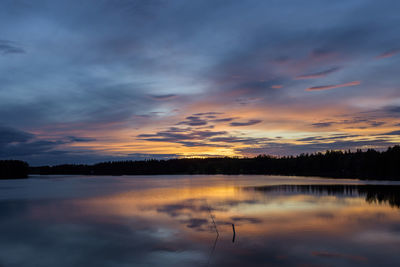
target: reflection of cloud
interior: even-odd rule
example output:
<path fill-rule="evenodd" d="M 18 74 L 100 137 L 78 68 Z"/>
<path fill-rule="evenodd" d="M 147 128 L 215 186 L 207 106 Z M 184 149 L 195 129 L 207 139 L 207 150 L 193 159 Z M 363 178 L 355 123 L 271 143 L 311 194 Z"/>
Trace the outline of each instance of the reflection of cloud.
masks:
<path fill-rule="evenodd" d="M 189 219 L 180 221 L 181 223 L 186 224 L 187 227 L 189 228 L 193 228 L 199 231 L 204 231 L 203 226 L 209 225 L 209 223 L 207 219 L 197 218 L 191 218 Z"/>
<path fill-rule="evenodd" d="M 189 214 L 203 212 L 208 212 L 209 208 L 205 205 L 204 204 L 204 199 L 187 199 L 178 203 L 164 205 L 160 207 L 157 208 L 157 212 L 159 212 L 166 213 L 172 217 L 175 217 L 180 216 L 185 214 Z"/>
<path fill-rule="evenodd" d="M 361 261 L 363 262 L 369 260 L 365 257 L 356 255 L 346 254 L 337 253 L 325 252 L 314 251 L 312 254 L 314 256 L 328 258 L 339 258 L 351 260 L 356 261 Z"/>
<path fill-rule="evenodd" d="M 242 222 L 247 223 L 258 224 L 262 222 L 262 220 L 257 218 L 251 217 L 242 217 L 237 216 L 230 218 L 235 222 Z"/>
<path fill-rule="evenodd" d="M 327 85 L 311 87 L 307 88 L 306 91 L 313 91 L 326 90 L 338 88 L 345 87 L 356 86 L 360 84 L 362 82 L 358 81 L 354 81 L 352 82 L 347 83 L 332 85 Z"/>

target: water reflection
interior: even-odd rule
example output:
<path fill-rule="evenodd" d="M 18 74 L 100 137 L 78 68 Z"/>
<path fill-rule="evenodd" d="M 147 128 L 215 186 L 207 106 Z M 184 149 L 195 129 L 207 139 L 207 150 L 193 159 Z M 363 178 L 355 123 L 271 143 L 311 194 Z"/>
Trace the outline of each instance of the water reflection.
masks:
<path fill-rule="evenodd" d="M 322 196 L 327 195 L 334 196 L 357 197 L 365 197 L 365 200 L 369 203 L 380 203 L 378 204 L 387 203 L 393 207 L 400 208 L 400 186 L 396 185 L 350 185 L 340 184 L 328 185 L 320 184 L 318 185 L 282 185 L 266 186 L 250 187 L 247 189 L 252 189 L 259 192 L 266 192 L 264 193 L 273 192 L 287 193 L 308 194 Z"/>
<path fill-rule="evenodd" d="M 64 185 L 68 187 L 68 180 L 45 183 L 51 193 L 44 198 L 34 199 L 16 197 L 0 201 L 0 266 L 203 266 L 397 266 L 400 262 L 398 251 L 400 240 L 399 185 L 321 184 L 328 180 L 297 179 L 298 184 L 287 184 L 287 180 L 268 182 L 265 178 L 249 183 L 250 177 L 240 182 L 223 177 L 216 178 L 198 177 L 188 180 L 181 178 L 168 179 L 161 183 L 155 177 L 154 184 L 149 176 L 145 182 L 139 179 L 124 180 L 123 191 L 118 180 L 101 180 L 87 188 L 101 192 L 94 196 L 92 190 L 86 194 L 82 190 L 75 196 L 69 195 L 65 198 L 54 198 L 54 191 Z M 9 191 L 9 195 L 19 196 L 19 192 Z M 113 182 L 119 190 L 113 192 Z M 80 185 L 89 182 L 79 180 Z M 236 234 L 233 240 L 233 224 Z"/>

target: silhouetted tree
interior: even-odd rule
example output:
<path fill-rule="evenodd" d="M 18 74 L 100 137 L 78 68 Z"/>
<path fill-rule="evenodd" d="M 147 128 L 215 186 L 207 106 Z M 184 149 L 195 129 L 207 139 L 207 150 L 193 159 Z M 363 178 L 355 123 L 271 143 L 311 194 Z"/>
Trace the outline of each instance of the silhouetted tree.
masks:
<path fill-rule="evenodd" d="M 29 166 L 26 162 L 15 160 L 1 160 L 0 163 L 0 179 L 8 179 L 27 178 L 28 176 Z"/>
<path fill-rule="evenodd" d="M 123 161 L 105 162 L 92 165 L 64 165 L 35 167 L 31 168 L 31 173 L 42 174 L 83 174 L 106 175 L 146 175 L 169 174 L 266 174 L 289 175 L 322 176 L 326 177 L 343 178 L 375 179 L 382 180 L 400 180 L 400 146 L 387 148 L 387 151 L 381 152 L 370 149 L 366 151 L 357 150 L 356 152 L 344 151 L 346 152 L 329 150 L 324 153 L 304 154 L 297 156 L 280 157 L 280 158 L 267 155 L 262 155 L 252 158 L 232 158 L 228 157 L 220 158 L 205 158 L 157 160 L 129 161 Z"/>

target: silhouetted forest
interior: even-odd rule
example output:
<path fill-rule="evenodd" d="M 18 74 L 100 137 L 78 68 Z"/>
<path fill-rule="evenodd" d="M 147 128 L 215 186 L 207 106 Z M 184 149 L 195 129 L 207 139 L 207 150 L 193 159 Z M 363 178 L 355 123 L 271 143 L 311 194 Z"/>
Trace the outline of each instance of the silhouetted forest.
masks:
<path fill-rule="evenodd" d="M 27 178 L 28 176 L 29 166 L 26 162 L 15 160 L 0 160 L 0 179 L 8 179 Z"/>
<path fill-rule="evenodd" d="M 105 162 L 92 165 L 63 165 L 53 166 L 31 167 L 29 171 L 33 174 L 75 174 L 98 175 L 147 175 L 170 174 L 266 174 L 291 175 L 318 176 L 340 178 L 351 178 L 385 180 L 400 180 L 400 146 L 389 147 L 386 151 L 381 152 L 370 149 L 366 151 L 357 150 L 356 152 L 330 151 L 326 151 L 326 153 L 302 154 L 298 156 L 280 157 L 276 157 L 265 155 L 260 155 L 254 158 L 232 158 L 228 157 L 220 158 L 205 158 L 157 160 L 129 161 L 125 161 Z"/>

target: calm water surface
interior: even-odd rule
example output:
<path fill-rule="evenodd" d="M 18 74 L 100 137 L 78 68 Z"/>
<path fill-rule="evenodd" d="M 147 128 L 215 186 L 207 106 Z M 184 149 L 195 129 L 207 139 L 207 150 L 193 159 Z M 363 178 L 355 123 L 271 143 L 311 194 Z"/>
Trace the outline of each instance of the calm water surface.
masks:
<path fill-rule="evenodd" d="M 298 177 L 256 176 L 135 176 L 108 177 L 82 176 L 34 176 L 27 180 L 0 180 L 0 266 L 239 266 L 400 266 L 400 183 L 363 182 L 354 180 L 338 180 Z M 234 237 L 232 224 L 234 224 L 236 234 Z"/>

